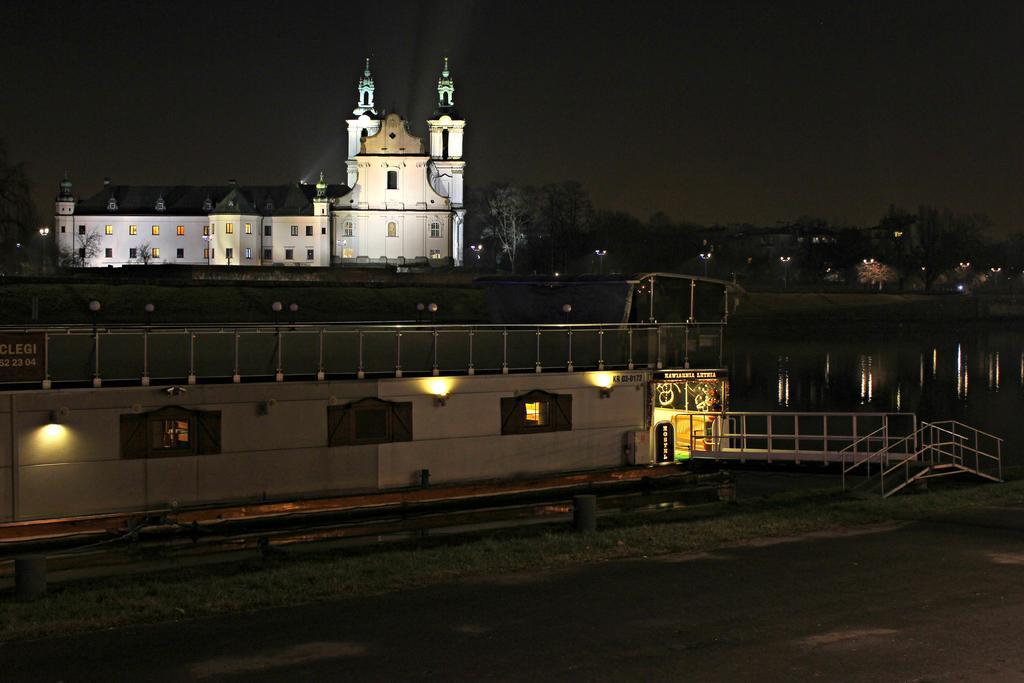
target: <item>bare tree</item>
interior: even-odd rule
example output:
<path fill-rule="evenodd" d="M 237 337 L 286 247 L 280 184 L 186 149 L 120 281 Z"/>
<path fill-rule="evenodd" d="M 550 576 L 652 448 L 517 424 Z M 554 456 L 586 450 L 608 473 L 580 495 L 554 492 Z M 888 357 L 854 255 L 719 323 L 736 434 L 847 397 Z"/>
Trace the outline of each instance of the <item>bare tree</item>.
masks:
<path fill-rule="evenodd" d="M 62 267 L 87 267 L 92 259 L 99 255 L 101 247 L 101 238 L 98 232 L 93 231 L 87 234 L 77 234 L 72 248 L 62 247 L 58 254 L 58 265 Z"/>
<path fill-rule="evenodd" d="M 35 210 L 31 198 L 31 189 L 24 162 L 14 164 L 9 161 L 5 143 L 0 139 L 0 270 L 5 271 L 14 270 L 25 249 L 20 249 L 17 245 L 27 245 L 37 227 Z"/>
<path fill-rule="evenodd" d="M 532 212 L 522 190 L 516 186 L 497 187 L 486 199 L 488 222 L 481 234 L 485 238 L 490 238 L 494 240 L 496 250 L 508 258 L 511 270 L 515 272 L 517 257 L 526 240 L 525 229 L 530 225 Z"/>
<path fill-rule="evenodd" d="M 152 245 L 148 242 L 145 242 L 138 247 L 136 261 L 144 265 L 148 265 L 153 257 Z"/>
<path fill-rule="evenodd" d="M 876 283 L 880 292 L 884 284 L 890 284 L 897 281 L 898 277 L 896 270 L 885 264 L 872 259 L 867 259 L 857 266 L 857 273 L 858 281 L 873 288 Z"/>

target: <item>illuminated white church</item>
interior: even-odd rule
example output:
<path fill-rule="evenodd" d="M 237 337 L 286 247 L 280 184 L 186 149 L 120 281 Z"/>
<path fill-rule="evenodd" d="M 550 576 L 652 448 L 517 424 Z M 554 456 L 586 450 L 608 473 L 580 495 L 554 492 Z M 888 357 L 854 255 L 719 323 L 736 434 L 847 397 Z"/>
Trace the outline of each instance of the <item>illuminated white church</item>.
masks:
<path fill-rule="evenodd" d="M 66 262 L 79 266 L 102 267 L 141 263 L 155 264 L 264 265 L 327 266 L 334 264 L 462 265 L 464 210 L 463 199 L 463 137 L 466 123 L 454 108 L 454 85 L 446 57 L 437 86 L 438 100 L 434 116 L 428 121 L 429 149 L 410 131 L 408 122 L 395 113 L 378 114 L 374 102 L 374 84 L 368 59 L 358 86 L 358 103 L 347 123 L 347 174 L 343 184 L 327 184 L 322 173 L 316 185 L 250 186 L 233 182 L 225 186 L 118 186 L 106 180 L 100 193 L 76 202 L 69 179 L 62 180 L 56 203 L 55 229 L 58 247 Z"/>

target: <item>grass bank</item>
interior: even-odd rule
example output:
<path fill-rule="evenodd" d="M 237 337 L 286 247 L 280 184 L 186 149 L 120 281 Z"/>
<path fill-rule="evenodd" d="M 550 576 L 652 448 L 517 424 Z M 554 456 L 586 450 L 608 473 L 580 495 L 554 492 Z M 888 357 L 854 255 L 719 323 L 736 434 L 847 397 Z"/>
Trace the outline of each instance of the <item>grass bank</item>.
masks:
<path fill-rule="evenodd" d="M 272 303 L 279 300 L 286 307 L 293 302 L 299 305 L 297 322 L 403 320 L 416 319 L 416 303 L 438 303 L 438 321 L 472 321 L 486 318 L 482 291 L 467 287 L 421 286 L 375 286 L 339 285 L 190 283 L 177 285 L 82 283 L 31 283 L 0 286 L 0 325 L 31 325 L 33 298 L 37 300 L 39 324 L 91 323 L 88 304 L 92 300 L 100 301 L 103 307 L 97 320 L 102 324 L 136 324 L 146 322 L 145 305 L 150 302 L 156 307 L 151 322 L 158 324 L 245 322 L 273 322 Z M 286 311 L 280 319 L 290 320 Z"/>
<path fill-rule="evenodd" d="M 692 511 L 629 515 L 602 522 L 602 531 L 584 536 L 550 528 L 507 531 L 479 536 L 418 541 L 382 549 L 333 551 L 172 570 L 130 577 L 87 580 L 56 585 L 42 601 L 19 604 L 8 594 L 0 597 L 0 640 L 23 639 L 151 622 L 182 620 L 203 616 L 388 592 L 479 576 L 557 569 L 577 565 L 633 557 L 706 550 L 754 538 L 789 536 L 808 532 L 896 520 L 912 520 L 966 508 L 990 505 L 1024 504 L 1024 480 L 998 485 L 958 486 L 924 495 L 909 495 L 888 500 L 852 498 L 827 491 L 782 494 L 752 502 L 718 506 L 715 514 L 694 516 Z"/>

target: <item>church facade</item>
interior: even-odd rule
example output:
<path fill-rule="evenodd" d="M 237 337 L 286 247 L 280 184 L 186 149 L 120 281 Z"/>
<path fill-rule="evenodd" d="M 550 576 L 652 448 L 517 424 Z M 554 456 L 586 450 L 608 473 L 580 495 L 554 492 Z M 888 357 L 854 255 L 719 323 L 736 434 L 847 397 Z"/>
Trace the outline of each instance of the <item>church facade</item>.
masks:
<path fill-rule="evenodd" d="M 454 83 L 446 58 L 437 85 L 437 109 L 428 123 L 428 144 L 411 132 L 408 122 L 396 113 L 378 113 L 374 104 L 375 86 L 368 59 L 358 85 L 358 103 L 347 123 L 346 176 L 343 183 L 329 184 L 321 172 L 318 183 L 253 187 L 232 181 L 219 186 L 151 186 L 117 185 L 105 180 L 103 190 L 88 198 L 77 201 L 67 177 L 59 184 L 54 229 L 63 264 L 86 267 L 116 267 L 130 264 L 259 265 L 312 266 L 388 264 L 399 266 L 462 266 L 464 217 L 463 190 L 463 137 L 466 123 L 454 107 Z"/>

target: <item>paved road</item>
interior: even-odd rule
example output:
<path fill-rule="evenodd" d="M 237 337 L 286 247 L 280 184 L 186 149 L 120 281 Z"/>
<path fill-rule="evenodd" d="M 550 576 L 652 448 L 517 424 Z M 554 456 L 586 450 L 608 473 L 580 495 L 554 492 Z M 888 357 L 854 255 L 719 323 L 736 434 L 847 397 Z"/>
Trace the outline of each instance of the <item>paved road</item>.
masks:
<path fill-rule="evenodd" d="M 746 544 L 709 553 L 612 562 L 564 571 L 487 578 L 375 597 L 0 646 L 0 678 L 6 681 L 221 680 L 255 681 L 338 680 L 478 680 L 921 681 L 1024 680 L 1024 509 L 995 509 L 930 522 Z"/>

